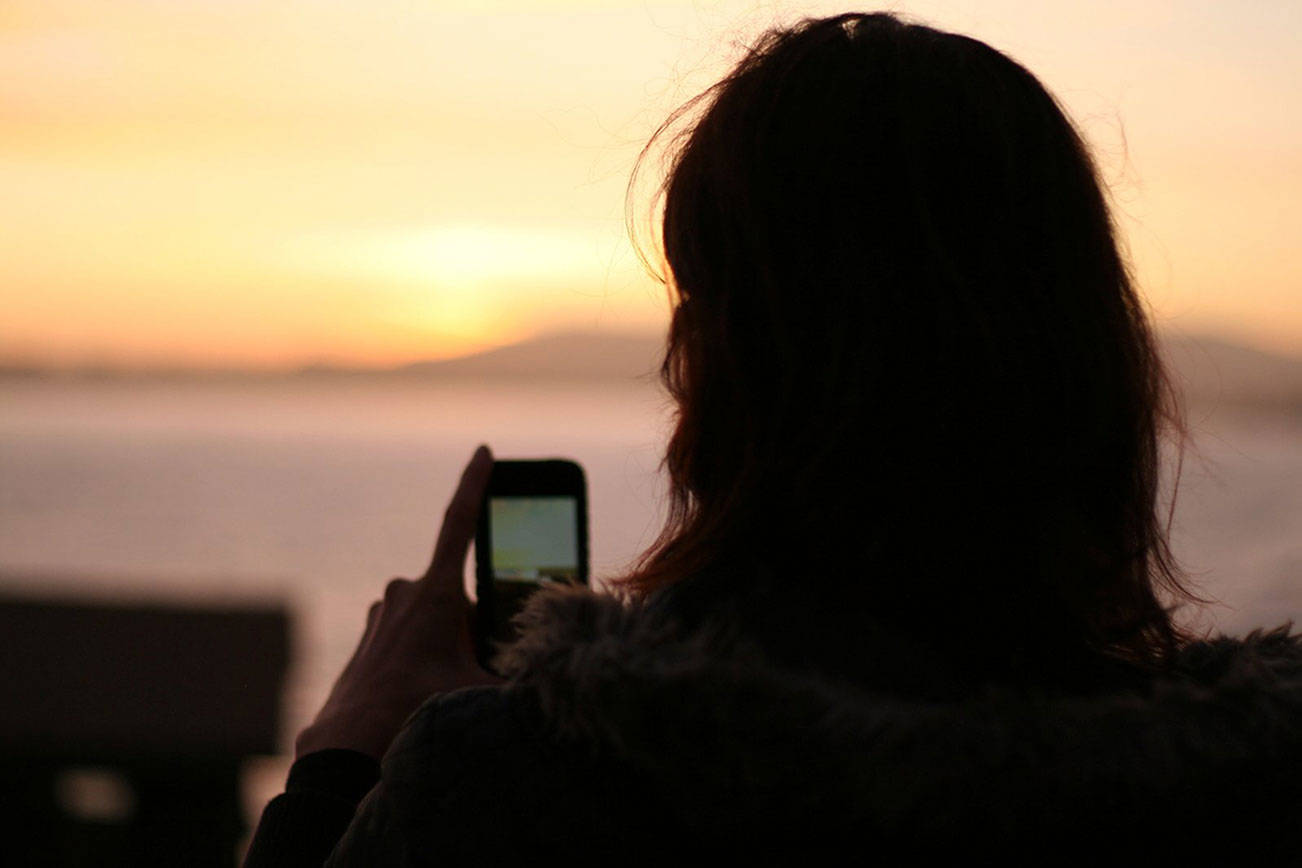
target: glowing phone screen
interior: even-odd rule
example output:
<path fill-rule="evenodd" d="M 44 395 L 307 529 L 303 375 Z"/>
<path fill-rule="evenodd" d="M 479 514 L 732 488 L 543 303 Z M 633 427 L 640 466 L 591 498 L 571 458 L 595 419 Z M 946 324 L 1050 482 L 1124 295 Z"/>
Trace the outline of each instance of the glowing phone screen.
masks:
<path fill-rule="evenodd" d="M 579 574 L 578 531 L 578 511 L 576 498 L 563 496 L 495 496 L 490 498 L 491 556 L 494 582 L 525 582 L 535 585 L 550 581 L 577 581 Z"/>

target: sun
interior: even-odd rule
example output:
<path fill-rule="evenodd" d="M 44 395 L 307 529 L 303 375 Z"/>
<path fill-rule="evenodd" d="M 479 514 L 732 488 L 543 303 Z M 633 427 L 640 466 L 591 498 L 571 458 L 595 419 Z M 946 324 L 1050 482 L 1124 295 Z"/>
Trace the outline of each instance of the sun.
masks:
<path fill-rule="evenodd" d="M 344 236 L 311 237 L 299 246 L 298 254 L 308 265 L 391 283 L 440 288 L 467 292 L 510 283 L 554 284 L 565 280 L 588 281 L 601 265 L 601 240 L 582 227 L 560 228 L 500 225 L 488 223 L 452 223 L 421 227 L 350 233 Z"/>

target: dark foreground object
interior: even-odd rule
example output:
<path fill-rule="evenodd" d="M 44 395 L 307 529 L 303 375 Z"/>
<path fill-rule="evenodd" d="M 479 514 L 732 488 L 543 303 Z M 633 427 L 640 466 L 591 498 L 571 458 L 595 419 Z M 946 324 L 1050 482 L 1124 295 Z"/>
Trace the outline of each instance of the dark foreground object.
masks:
<path fill-rule="evenodd" d="M 276 753 L 282 683 L 288 657 L 288 615 L 280 608 L 192 609 L 153 605 L 124 606 L 0 597 L 0 695 L 5 699 L 0 721 L 0 800 L 7 865 L 149 865 L 232 866 L 245 830 L 238 775 L 246 756 Z"/>

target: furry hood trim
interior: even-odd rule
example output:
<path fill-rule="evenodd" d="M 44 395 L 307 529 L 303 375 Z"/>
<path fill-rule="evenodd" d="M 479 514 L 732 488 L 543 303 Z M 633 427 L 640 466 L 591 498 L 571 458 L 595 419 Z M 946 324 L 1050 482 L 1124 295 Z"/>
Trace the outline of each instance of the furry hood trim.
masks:
<path fill-rule="evenodd" d="M 994 689 L 960 702 L 927 702 L 874 692 L 814 674 L 775 667 L 721 627 L 687 632 L 654 611 L 582 588 L 538 593 L 521 617 L 522 639 L 499 660 L 514 689 L 535 693 L 545 724 L 557 738 L 629 767 L 668 793 L 679 824 L 709 824 L 716 834 L 731 818 L 751 814 L 816 816 L 830 828 L 868 828 L 912 837 L 962 828 L 1004 837 L 1040 830 L 1176 823 L 1189 830 L 1206 821 L 1225 829 L 1227 810 L 1247 823 L 1273 824 L 1285 808 L 1295 816 L 1302 805 L 1302 639 L 1284 627 L 1238 639 L 1223 637 L 1187 646 L 1172 673 L 1147 690 L 1065 698 Z"/>

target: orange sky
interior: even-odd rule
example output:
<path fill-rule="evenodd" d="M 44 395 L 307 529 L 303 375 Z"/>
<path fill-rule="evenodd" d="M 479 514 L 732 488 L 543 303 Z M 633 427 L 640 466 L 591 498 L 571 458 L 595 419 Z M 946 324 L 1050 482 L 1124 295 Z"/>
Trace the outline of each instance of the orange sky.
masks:
<path fill-rule="evenodd" d="M 667 313 L 661 289 L 643 275 L 624 235 L 623 188 L 640 144 L 670 109 L 718 76 L 742 42 L 768 23 L 843 9 L 827 3 L 512 2 L 283 0 L 5 0 L 0 9 L 0 359 L 66 364 L 290 365 L 319 360 L 378 364 L 450 355 L 559 327 L 626 329 L 663 326 Z M 895 2 L 889 7 L 941 27 L 974 34 L 1022 61 L 1062 98 L 1099 151 L 1141 279 L 1161 324 L 1190 332 L 1215 331 L 1277 350 L 1302 353 L 1302 62 L 1294 48 L 1302 6 L 1282 3 L 1164 2 L 969 2 Z"/>

